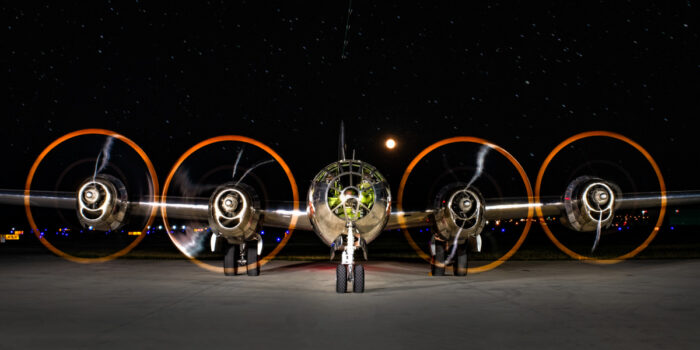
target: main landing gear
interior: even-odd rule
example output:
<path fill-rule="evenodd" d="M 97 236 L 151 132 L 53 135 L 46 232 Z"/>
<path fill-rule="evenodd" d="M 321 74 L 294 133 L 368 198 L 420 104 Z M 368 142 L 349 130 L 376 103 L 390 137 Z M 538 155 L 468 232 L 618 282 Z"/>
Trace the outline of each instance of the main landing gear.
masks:
<path fill-rule="evenodd" d="M 348 222 L 347 227 L 347 232 L 337 238 L 331 247 L 331 259 L 333 259 L 336 250 L 342 250 L 341 262 L 336 269 L 336 293 L 347 293 L 348 282 L 352 282 L 353 292 L 358 293 L 364 293 L 365 277 L 364 265 L 356 264 L 354 257 L 355 252 L 358 248 L 362 250 L 365 260 L 367 259 L 366 249 L 366 245 L 363 239 L 356 240 L 356 230 L 352 222 Z"/>
<path fill-rule="evenodd" d="M 453 265 L 454 276 L 467 276 L 468 248 L 468 241 L 462 244 L 458 244 L 454 255 L 451 261 L 446 261 L 452 251 L 453 246 L 448 248 L 446 242 L 433 238 L 430 244 L 431 256 L 431 276 L 445 276 L 445 270 L 447 265 Z"/>
<path fill-rule="evenodd" d="M 239 267 L 245 267 L 248 276 L 258 276 L 260 273 L 260 254 L 262 250 L 262 242 L 261 238 L 256 240 L 251 240 L 241 244 L 232 244 L 224 240 L 223 244 L 224 254 L 223 266 L 225 276 L 235 276 L 239 271 Z"/>

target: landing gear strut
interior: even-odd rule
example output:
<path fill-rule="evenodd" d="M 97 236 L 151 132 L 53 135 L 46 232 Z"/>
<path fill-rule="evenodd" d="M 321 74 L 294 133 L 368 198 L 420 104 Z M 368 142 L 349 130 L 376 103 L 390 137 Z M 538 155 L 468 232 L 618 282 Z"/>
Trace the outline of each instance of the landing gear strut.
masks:
<path fill-rule="evenodd" d="M 365 279 L 364 266 L 355 263 L 354 258 L 356 238 L 355 236 L 356 230 L 353 222 L 348 221 L 346 226 L 347 230 L 345 236 L 347 237 L 342 254 L 341 262 L 336 269 L 336 293 L 347 293 L 347 282 L 353 282 L 353 292 L 360 293 L 364 292 Z M 342 234 L 333 245 L 333 250 L 342 247 Z M 366 246 L 361 239 L 358 245 L 362 248 L 366 259 Z M 334 251 L 332 251 L 332 256 L 334 255 Z"/>

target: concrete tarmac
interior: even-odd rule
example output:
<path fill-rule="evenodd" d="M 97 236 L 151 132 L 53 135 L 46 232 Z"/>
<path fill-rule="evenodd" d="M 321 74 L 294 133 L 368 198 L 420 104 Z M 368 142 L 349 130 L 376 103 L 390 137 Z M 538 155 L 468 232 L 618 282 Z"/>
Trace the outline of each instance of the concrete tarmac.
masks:
<path fill-rule="evenodd" d="M 492 271 L 463 277 L 429 277 L 427 264 L 392 262 L 369 262 L 366 266 L 366 293 L 335 294 L 335 264 L 276 261 L 264 266 L 260 277 L 239 276 L 227 277 L 206 271 L 185 260 L 118 260 L 100 264 L 85 265 L 68 262 L 56 257 L 37 255 L 0 256 L 0 349 L 53 348 L 139 348 L 330 349 L 358 349 L 549 348 L 643 349 L 648 348 L 697 348 L 700 341 L 700 260 L 629 261 L 609 266 L 600 266 L 571 261 L 511 261 Z"/>

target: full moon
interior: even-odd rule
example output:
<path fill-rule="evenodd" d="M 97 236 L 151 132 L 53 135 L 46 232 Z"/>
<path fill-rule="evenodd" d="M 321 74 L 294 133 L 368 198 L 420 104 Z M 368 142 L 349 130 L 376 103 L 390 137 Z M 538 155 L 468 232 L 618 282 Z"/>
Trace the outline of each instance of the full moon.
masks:
<path fill-rule="evenodd" d="M 388 149 L 394 149 L 396 146 L 396 141 L 394 139 L 390 138 L 386 140 L 385 144 Z"/>

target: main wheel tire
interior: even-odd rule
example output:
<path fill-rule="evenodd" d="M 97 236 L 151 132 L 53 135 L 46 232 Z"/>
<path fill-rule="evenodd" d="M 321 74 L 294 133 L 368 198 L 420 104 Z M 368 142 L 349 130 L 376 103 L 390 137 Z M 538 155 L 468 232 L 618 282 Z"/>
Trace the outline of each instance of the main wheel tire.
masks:
<path fill-rule="evenodd" d="M 446 248 L 444 242 L 435 242 L 435 255 L 431 262 L 431 272 L 432 276 L 445 276 L 445 258 Z"/>
<path fill-rule="evenodd" d="M 364 292 L 365 280 L 365 276 L 364 267 L 361 265 L 355 265 L 353 272 L 354 273 L 353 286 L 353 292 L 358 293 L 362 293 Z"/>
<path fill-rule="evenodd" d="M 467 265 L 468 259 L 468 244 L 463 244 L 458 246 L 456 254 L 456 258 L 454 264 L 454 276 L 466 276 L 468 269 Z"/>
<path fill-rule="evenodd" d="M 237 273 L 238 264 L 237 260 L 238 254 L 238 245 L 232 244 L 225 241 L 223 246 L 224 252 L 224 258 L 223 262 L 224 274 L 227 276 L 235 276 Z"/>
<path fill-rule="evenodd" d="M 247 276 L 258 276 L 260 273 L 260 269 L 259 256 L 257 252 L 257 242 L 251 241 L 246 244 L 247 248 Z"/>
<path fill-rule="evenodd" d="M 347 291 L 347 269 L 346 265 L 338 264 L 336 270 L 336 292 L 339 293 L 346 293 Z"/>

